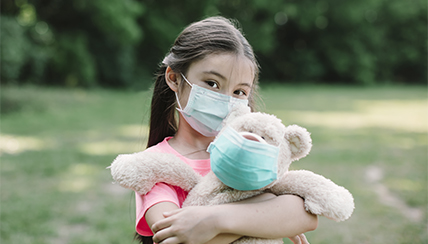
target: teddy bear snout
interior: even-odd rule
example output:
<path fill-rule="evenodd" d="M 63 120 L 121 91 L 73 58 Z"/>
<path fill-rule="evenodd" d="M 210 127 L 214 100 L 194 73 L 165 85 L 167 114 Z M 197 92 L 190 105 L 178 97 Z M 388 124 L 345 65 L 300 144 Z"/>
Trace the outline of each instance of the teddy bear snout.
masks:
<path fill-rule="evenodd" d="M 240 132 L 239 134 L 245 138 L 246 139 L 259 142 L 266 144 L 268 143 L 260 136 L 256 134 L 249 132 Z"/>

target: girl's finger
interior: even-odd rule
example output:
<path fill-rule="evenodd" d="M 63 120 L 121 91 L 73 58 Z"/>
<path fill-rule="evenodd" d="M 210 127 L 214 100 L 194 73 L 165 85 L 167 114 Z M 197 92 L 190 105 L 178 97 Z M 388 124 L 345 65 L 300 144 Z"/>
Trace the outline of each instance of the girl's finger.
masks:
<path fill-rule="evenodd" d="M 301 234 L 299 235 L 302 242 L 302 244 L 310 244 L 307 239 L 305 235 L 303 234 Z"/>
<path fill-rule="evenodd" d="M 163 219 L 153 224 L 151 228 L 154 233 L 160 232 L 159 231 L 171 226 L 171 222 L 170 220 L 165 218 L 166 219 Z"/>
<path fill-rule="evenodd" d="M 299 235 L 300 239 L 302 243 L 303 244 L 310 244 L 307 239 L 305 235 L 303 233 Z"/>
<path fill-rule="evenodd" d="M 154 242 L 157 243 L 170 243 L 170 242 L 166 240 L 170 239 L 174 239 L 174 238 L 172 234 L 169 230 L 168 228 L 166 229 L 164 229 L 160 230 L 154 234 L 153 239 Z M 165 242 L 166 241 L 168 242 Z"/>
<path fill-rule="evenodd" d="M 294 244 L 302 244 L 301 240 L 299 236 L 300 235 L 296 235 L 296 236 L 289 238 Z"/>
<path fill-rule="evenodd" d="M 178 244 L 182 242 L 176 237 L 172 237 L 167 239 L 166 239 L 160 242 L 156 242 L 156 243 L 163 244 Z"/>

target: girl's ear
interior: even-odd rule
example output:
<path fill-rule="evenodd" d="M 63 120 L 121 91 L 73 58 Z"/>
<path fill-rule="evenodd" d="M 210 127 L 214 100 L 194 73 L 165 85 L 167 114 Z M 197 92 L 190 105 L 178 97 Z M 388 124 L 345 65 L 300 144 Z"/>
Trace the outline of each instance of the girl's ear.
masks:
<path fill-rule="evenodd" d="M 177 79 L 180 79 L 180 75 L 175 72 L 174 72 L 170 66 L 168 66 L 165 73 L 165 79 L 167 84 L 170 88 L 172 90 L 175 92 L 179 91 L 178 90 L 179 80 Z"/>

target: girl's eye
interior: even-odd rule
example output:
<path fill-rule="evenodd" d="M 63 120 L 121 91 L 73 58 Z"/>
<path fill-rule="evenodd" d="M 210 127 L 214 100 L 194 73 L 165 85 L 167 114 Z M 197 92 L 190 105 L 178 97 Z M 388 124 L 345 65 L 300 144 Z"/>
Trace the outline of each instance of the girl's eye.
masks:
<path fill-rule="evenodd" d="M 206 81 L 207 85 L 208 85 L 213 88 L 218 88 L 218 84 L 214 81 Z"/>
<path fill-rule="evenodd" d="M 236 95 L 241 96 L 246 96 L 247 95 L 245 91 L 241 90 L 237 90 L 233 93 Z"/>

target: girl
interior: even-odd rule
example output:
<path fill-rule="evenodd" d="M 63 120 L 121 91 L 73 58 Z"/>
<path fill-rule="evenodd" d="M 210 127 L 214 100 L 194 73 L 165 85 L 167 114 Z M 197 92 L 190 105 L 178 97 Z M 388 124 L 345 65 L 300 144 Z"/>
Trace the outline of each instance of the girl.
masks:
<path fill-rule="evenodd" d="M 169 53 L 163 61 L 155 84 L 151 107 L 150 129 L 147 150 L 175 154 L 191 166 L 197 172 L 205 176 L 210 170 L 209 154 L 206 149 L 217 133 L 222 121 L 228 112 L 227 108 L 236 103 L 245 103 L 254 110 L 254 101 L 258 80 L 259 68 L 251 47 L 240 31 L 227 19 L 220 17 L 212 17 L 189 25 L 177 38 Z M 159 182 L 149 193 L 143 196 L 136 193 L 137 219 L 137 238 L 143 243 L 217 243 L 229 243 L 243 236 L 251 236 L 265 238 L 277 238 L 288 237 L 295 243 L 308 243 L 302 233 L 316 229 L 317 217 L 306 212 L 301 198 L 292 195 L 276 196 L 272 194 L 265 194 L 237 203 L 214 206 L 180 208 L 188 193 L 179 188 Z M 219 109 L 219 103 L 229 105 L 224 109 Z"/>

